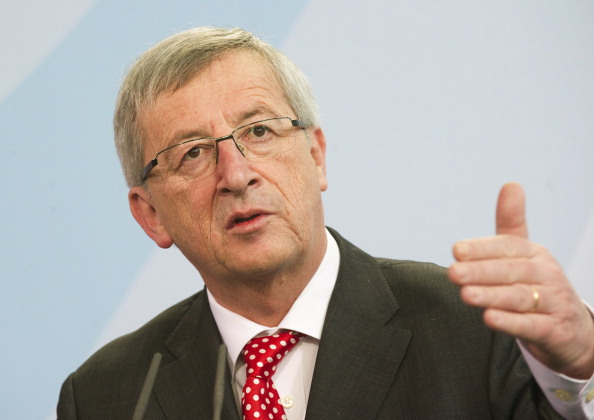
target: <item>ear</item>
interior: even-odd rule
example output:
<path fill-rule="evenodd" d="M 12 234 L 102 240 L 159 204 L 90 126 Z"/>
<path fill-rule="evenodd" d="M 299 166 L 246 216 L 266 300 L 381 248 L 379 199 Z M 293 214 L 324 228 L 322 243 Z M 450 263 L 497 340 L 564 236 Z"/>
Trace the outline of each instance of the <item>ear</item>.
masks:
<path fill-rule="evenodd" d="M 311 147 L 311 153 L 318 171 L 318 175 L 320 186 L 321 191 L 325 191 L 328 186 L 326 175 L 326 163 L 325 159 L 326 149 L 326 143 L 324 134 L 321 128 L 317 127 L 313 132 L 312 142 Z"/>
<path fill-rule="evenodd" d="M 169 248 L 174 242 L 167 232 L 161 221 L 156 209 L 153 205 L 149 192 L 143 187 L 135 186 L 130 189 L 128 196 L 131 213 L 135 219 L 150 238 L 161 248 Z"/>

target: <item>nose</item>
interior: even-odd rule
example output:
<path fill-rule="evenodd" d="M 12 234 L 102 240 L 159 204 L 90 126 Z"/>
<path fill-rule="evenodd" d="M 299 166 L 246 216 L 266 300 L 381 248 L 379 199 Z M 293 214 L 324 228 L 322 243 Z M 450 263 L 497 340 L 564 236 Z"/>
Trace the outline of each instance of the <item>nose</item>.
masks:
<path fill-rule="evenodd" d="M 250 163 L 244 155 L 240 145 L 238 145 L 232 137 L 228 136 L 217 140 L 217 160 L 216 171 L 218 179 L 218 191 L 225 193 L 240 194 L 244 192 L 248 186 L 255 185 L 258 181 L 258 174 L 251 169 Z"/>

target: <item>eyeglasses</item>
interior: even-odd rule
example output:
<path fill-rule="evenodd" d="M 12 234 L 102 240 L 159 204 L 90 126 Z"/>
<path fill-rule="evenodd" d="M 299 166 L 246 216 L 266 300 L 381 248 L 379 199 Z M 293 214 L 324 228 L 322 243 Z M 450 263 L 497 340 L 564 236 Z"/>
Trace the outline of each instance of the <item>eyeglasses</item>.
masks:
<path fill-rule="evenodd" d="M 153 169 L 157 168 L 163 178 L 179 180 L 202 178 L 211 174 L 218 162 L 218 143 L 227 140 L 232 140 L 241 154 L 250 160 L 267 159 L 289 150 L 295 146 L 295 134 L 294 127 L 305 128 L 302 122 L 288 117 L 276 117 L 254 122 L 237 128 L 229 135 L 217 138 L 207 137 L 190 139 L 169 147 L 157 153 L 155 157 L 144 167 L 141 174 L 142 182 L 146 180 Z"/>

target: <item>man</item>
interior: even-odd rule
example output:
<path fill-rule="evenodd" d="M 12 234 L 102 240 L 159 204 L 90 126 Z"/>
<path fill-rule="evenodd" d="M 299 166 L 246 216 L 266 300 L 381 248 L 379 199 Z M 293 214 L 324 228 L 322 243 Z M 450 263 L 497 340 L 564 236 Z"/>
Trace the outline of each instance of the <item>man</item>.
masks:
<path fill-rule="evenodd" d="M 497 204 L 497 236 L 459 242 L 454 247 L 456 262 L 447 270 L 428 264 L 372 258 L 325 226 L 321 194 L 326 188 L 325 141 L 307 80 L 285 56 L 245 31 L 202 28 L 175 35 L 147 51 L 130 70 L 121 89 L 115 115 L 115 139 L 128 184 L 130 208 L 137 222 L 159 247 L 176 245 L 200 273 L 207 289 L 165 311 L 142 328 L 103 347 L 67 379 L 63 386 L 58 407 L 59 419 L 114 419 L 131 417 L 154 352 L 163 356 L 148 403 L 146 419 L 211 419 L 216 357 L 221 342 L 228 347 L 222 419 L 274 418 L 303 419 L 484 418 L 511 419 L 592 417 L 594 393 L 594 321 L 553 258 L 541 247 L 527 240 L 523 192 L 517 184 L 504 185 Z M 250 358 L 257 358 L 256 349 L 290 330 L 292 335 L 269 348 L 293 344 L 287 354 L 268 358 L 277 365 L 255 378 Z M 265 382 L 272 401 L 250 395 Z M 273 392 L 269 376 L 279 390 Z"/>

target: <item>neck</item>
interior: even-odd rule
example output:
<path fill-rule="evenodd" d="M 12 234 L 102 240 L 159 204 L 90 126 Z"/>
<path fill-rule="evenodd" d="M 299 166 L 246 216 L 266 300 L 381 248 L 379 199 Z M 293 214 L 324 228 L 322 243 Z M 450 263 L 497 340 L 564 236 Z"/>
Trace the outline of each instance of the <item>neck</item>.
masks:
<path fill-rule="evenodd" d="M 293 304 L 307 284 L 306 283 L 297 288 L 295 283 L 286 281 L 277 283 L 263 287 L 234 287 L 232 290 L 227 288 L 223 290 L 207 286 L 212 294 L 221 305 L 226 308 L 258 324 L 269 327 L 275 327 L 279 325 L 291 308 Z"/>
<path fill-rule="evenodd" d="M 315 258 L 307 264 L 301 264 L 288 270 L 277 273 L 261 275 L 237 275 L 224 278 L 219 277 L 210 279 L 202 275 L 206 285 L 219 304 L 228 309 L 258 324 L 269 327 L 275 327 L 279 325 L 316 272 L 322 262 L 326 249 L 326 244 L 324 240 L 323 246 L 314 254 Z"/>

